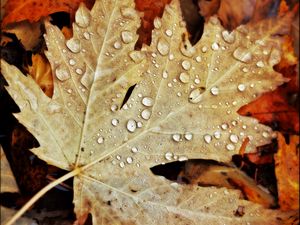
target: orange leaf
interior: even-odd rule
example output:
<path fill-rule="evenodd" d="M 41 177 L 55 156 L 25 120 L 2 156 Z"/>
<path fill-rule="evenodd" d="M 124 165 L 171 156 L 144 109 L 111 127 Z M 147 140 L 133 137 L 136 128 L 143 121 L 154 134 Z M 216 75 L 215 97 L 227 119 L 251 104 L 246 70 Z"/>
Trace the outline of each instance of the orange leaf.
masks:
<path fill-rule="evenodd" d="M 53 93 L 53 80 L 50 63 L 48 61 L 44 56 L 37 54 L 36 55 L 32 55 L 32 66 L 29 67 L 29 72 L 30 74 L 36 82 L 41 88 L 48 97 L 51 97 Z"/>
<path fill-rule="evenodd" d="M 280 130 L 287 131 L 299 132 L 299 113 L 296 107 L 292 104 L 290 104 L 293 95 L 298 93 L 298 86 L 297 73 L 295 69 L 298 60 L 294 54 L 291 38 L 287 36 L 283 45 L 283 54 L 282 59 L 278 65 L 277 64 L 275 68 L 278 72 L 282 73 L 285 77 L 290 79 L 289 82 L 281 86 L 274 91 L 267 93 L 263 94 L 261 97 L 240 109 L 239 112 L 242 115 L 250 115 L 258 119 L 262 123 L 266 124 L 271 125 L 275 122 L 279 122 Z"/>
<path fill-rule="evenodd" d="M 66 12 L 71 14 L 71 16 L 74 15 L 80 3 L 82 2 L 86 3 L 88 7 L 92 6 L 91 0 L 34 0 L 8 0 L 5 6 L 5 14 L 2 23 L 2 28 L 8 24 L 25 20 L 29 20 L 29 22 L 35 22 L 39 20 L 43 17 L 47 16 L 50 14 L 58 12 Z"/>
<path fill-rule="evenodd" d="M 286 211 L 289 210 L 299 210 L 299 136 L 295 135 L 291 135 L 289 139 L 289 144 L 285 143 L 285 139 L 281 133 L 278 133 L 278 142 L 279 148 L 278 152 L 275 156 L 275 160 L 276 166 L 275 171 L 277 179 L 278 186 L 279 204 L 281 209 Z"/>

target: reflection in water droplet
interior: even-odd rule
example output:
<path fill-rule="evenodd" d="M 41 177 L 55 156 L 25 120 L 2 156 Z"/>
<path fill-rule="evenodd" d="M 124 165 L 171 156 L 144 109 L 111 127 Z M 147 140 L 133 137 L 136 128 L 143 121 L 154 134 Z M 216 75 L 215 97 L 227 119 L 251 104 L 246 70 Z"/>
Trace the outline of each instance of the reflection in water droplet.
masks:
<path fill-rule="evenodd" d="M 252 55 L 251 52 L 249 52 L 247 48 L 243 47 L 238 47 L 238 49 L 237 47 L 233 53 L 234 58 L 240 61 L 245 63 L 249 63 L 252 59 Z"/>
<path fill-rule="evenodd" d="M 235 39 L 235 32 L 232 32 L 230 33 L 226 30 L 222 32 L 222 36 L 225 42 L 230 43 L 230 44 L 234 43 Z"/>
<path fill-rule="evenodd" d="M 163 56 L 168 54 L 169 52 L 169 44 L 164 38 L 160 38 L 158 41 L 157 45 L 157 49 L 162 56 L 163 54 Z"/>
<path fill-rule="evenodd" d="M 206 134 L 205 136 L 204 134 L 204 139 L 206 143 L 210 143 L 212 140 L 212 136 L 208 134 Z"/>
<path fill-rule="evenodd" d="M 104 139 L 101 135 L 97 140 L 98 144 L 102 144 L 104 141 Z"/>
<path fill-rule="evenodd" d="M 80 40 L 75 38 L 73 38 L 69 39 L 66 43 L 66 47 L 67 45 L 68 49 L 74 53 L 76 53 L 80 52 L 81 47 L 80 44 Z"/>
<path fill-rule="evenodd" d="M 58 66 L 55 71 L 56 76 L 59 80 L 64 81 L 68 80 L 70 77 L 69 71 L 68 70 L 65 65 L 62 64 Z"/>
<path fill-rule="evenodd" d="M 165 154 L 165 158 L 169 161 L 171 161 L 173 156 L 173 153 L 169 152 L 166 152 Z"/>
<path fill-rule="evenodd" d="M 126 44 L 127 44 L 133 41 L 133 36 L 132 32 L 128 31 L 122 31 L 121 35 L 122 41 Z"/>
<path fill-rule="evenodd" d="M 127 130 L 130 132 L 134 132 L 136 129 L 136 121 L 132 119 L 130 119 L 129 121 L 128 119 L 127 126 Z"/>
<path fill-rule="evenodd" d="M 180 72 L 179 79 L 182 83 L 188 83 L 190 79 L 189 75 L 187 73 L 183 72 L 181 74 Z"/>

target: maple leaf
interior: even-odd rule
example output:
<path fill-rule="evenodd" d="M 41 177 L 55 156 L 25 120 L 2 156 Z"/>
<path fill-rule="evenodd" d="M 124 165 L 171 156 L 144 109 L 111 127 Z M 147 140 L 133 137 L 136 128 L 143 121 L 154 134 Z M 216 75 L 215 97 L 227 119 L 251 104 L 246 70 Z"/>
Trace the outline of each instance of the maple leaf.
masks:
<path fill-rule="evenodd" d="M 47 16 L 50 14 L 57 12 L 67 12 L 74 15 L 75 12 L 81 2 L 84 2 L 88 4 L 88 6 L 92 6 L 92 2 L 88 0 L 66 0 L 62 1 L 56 0 L 45 0 L 41 1 L 35 0 L 25 0 L 21 2 L 17 0 L 8 0 L 5 5 L 5 13 L 2 22 L 2 27 L 4 27 L 8 24 L 22 21 L 27 20 L 30 22 L 36 22 L 42 18 Z"/>
<path fill-rule="evenodd" d="M 73 29 L 74 37 L 66 41 L 61 31 L 47 22 L 45 36 L 48 49 L 46 53 L 55 74 L 54 81 L 54 93 L 51 99 L 46 96 L 30 76 L 26 77 L 17 69 L 2 60 L 2 71 L 9 85 L 7 89 L 22 111 L 14 116 L 39 140 L 40 146 L 31 150 L 46 162 L 71 172 L 51 184 L 52 188 L 57 183 L 74 176 L 74 201 L 78 224 L 83 224 L 90 212 L 95 224 L 239 224 L 248 222 L 255 224 L 279 224 L 283 214 L 277 211 L 264 209 L 259 205 L 240 199 L 238 191 L 205 187 L 198 187 L 173 183 L 164 178 L 152 174 L 150 168 L 158 164 L 198 158 L 229 162 L 233 154 L 236 154 L 246 136 L 251 140 L 245 149 L 246 153 L 255 151 L 256 146 L 264 145 L 271 141 L 273 133 L 269 127 L 258 123 L 256 119 L 241 116 L 236 112 L 241 106 L 250 102 L 266 91 L 273 90 L 286 80 L 272 68 L 280 59 L 280 40 L 277 35 L 284 31 L 288 16 L 278 21 L 270 20 L 253 26 L 242 26 L 230 34 L 222 28 L 219 21 L 214 17 L 206 24 L 202 38 L 195 46 L 191 46 L 186 35 L 186 30 L 180 14 L 179 2 L 175 0 L 171 5 L 166 7 L 162 20 L 155 18 L 151 47 L 145 47 L 140 51 L 133 51 L 138 37 L 135 31 L 139 28 L 139 18 L 135 10 L 133 1 L 104 1 L 97 1 L 91 11 L 82 5 L 76 13 Z M 51 188 L 47 186 L 41 193 Z"/>
<path fill-rule="evenodd" d="M 286 143 L 284 136 L 280 133 L 278 133 L 278 153 L 274 156 L 275 160 L 276 166 L 275 170 L 277 179 L 279 196 L 279 205 L 282 210 L 299 210 L 299 151 L 298 153 L 299 147 L 299 135 L 290 135 L 289 140 L 289 144 Z"/>

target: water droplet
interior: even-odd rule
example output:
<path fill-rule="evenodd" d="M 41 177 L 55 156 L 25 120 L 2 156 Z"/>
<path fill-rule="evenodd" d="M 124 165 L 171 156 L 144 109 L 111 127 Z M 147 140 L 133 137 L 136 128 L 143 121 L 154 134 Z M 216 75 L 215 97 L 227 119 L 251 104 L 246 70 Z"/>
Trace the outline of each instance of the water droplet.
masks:
<path fill-rule="evenodd" d="M 204 135 L 204 138 L 205 142 L 209 144 L 212 140 L 212 136 L 208 134 Z"/>
<path fill-rule="evenodd" d="M 256 64 L 257 67 L 262 68 L 264 67 L 264 63 L 262 61 L 258 61 Z"/>
<path fill-rule="evenodd" d="M 214 131 L 214 136 L 216 139 L 220 139 L 221 137 L 221 132 L 220 131 L 216 131 L 215 133 Z"/>
<path fill-rule="evenodd" d="M 236 143 L 237 143 L 239 139 L 237 135 L 233 134 L 231 134 L 229 138 L 231 142 Z"/>
<path fill-rule="evenodd" d="M 121 43 L 118 41 L 116 41 L 113 45 L 115 49 L 120 49 L 121 47 Z"/>
<path fill-rule="evenodd" d="M 132 147 L 131 150 L 132 153 L 137 153 L 138 152 L 138 148 L 134 147 Z"/>
<path fill-rule="evenodd" d="M 73 38 L 69 39 L 66 43 L 66 47 L 67 45 L 68 49 L 74 53 L 76 53 L 80 52 L 81 47 L 80 44 L 80 40 L 75 38 Z"/>
<path fill-rule="evenodd" d="M 191 63 L 189 61 L 185 60 L 183 61 L 182 62 L 182 68 L 186 70 L 189 70 L 191 67 Z"/>
<path fill-rule="evenodd" d="M 237 47 L 233 53 L 234 58 L 240 61 L 245 63 L 249 63 L 252 59 L 252 55 L 248 50 L 247 48 L 243 47 L 238 47 L 238 49 Z"/>
<path fill-rule="evenodd" d="M 197 89 L 192 90 L 189 96 L 189 101 L 192 103 L 198 103 L 202 100 L 202 96 L 203 90 L 199 88 L 195 88 Z"/>
<path fill-rule="evenodd" d="M 221 125 L 221 128 L 224 130 L 228 129 L 228 124 L 225 123 Z"/>
<path fill-rule="evenodd" d="M 70 59 L 69 62 L 70 65 L 73 66 L 77 63 L 76 62 L 74 59 Z"/>
<path fill-rule="evenodd" d="M 147 109 L 146 109 L 142 111 L 141 116 L 143 119 L 148 120 L 149 119 L 151 115 L 151 111 Z"/>
<path fill-rule="evenodd" d="M 219 49 L 219 47 L 218 43 L 214 42 L 211 47 L 213 51 L 214 50 L 215 51 Z"/>
<path fill-rule="evenodd" d="M 111 107 L 111 111 L 113 111 L 113 112 L 117 111 L 118 107 L 117 105 L 113 104 Z"/>
<path fill-rule="evenodd" d="M 84 32 L 83 35 L 86 40 L 89 40 L 90 38 L 90 33 L 88 32 Z"/>
<path fill-rule="evenodd" d="M 169 76 L 168 75 L 167 71 L 163 71 L 162 77 L 165 79 Z"/>
<path fill-rule="evenodd" d="M 174 59 L 174 55 L 173 54 L 169 54 L 169 60 L 173 61 L 172 60 Z"/>
<path fill-rule="evenodd" d="M 163 54 L 163 56 L 168 54 L 169 52 L 169 43 L 163 38 L 161 38 L 158 40 L 157 49 L 162 56 Z"/>
<path fill-rule="evenodd" d="M 144 97 L 142 100 L 142 104 L 145 106 L 149 107 L 153 106 L 153 102 L 154 102 L 152 98 L 150 97 Z"/>
<path fill-rule="evenodd" d="M 61 105 L 51 102 L 52 103 L 48 104 L 48 108 L 47 109 L 50 114 L 59 113 L 63 110 L 62 109 Z"/>
<path fill-rule="evenodd" d="M 265 138 L 269 138 L 270 136 L 271 135 L 267 132 L 265 130 L 262 134 L 263 137 Z"/>
<path fill-rule="evenodd" d="M 121 35 L 122 41 L 126 44 L 127 44 L 133 41 L 133 36 L 132 32 L 128 31 L 122 31 Z"/>
<path fill-rule="evenodd" d="M 170 37 L 172 36 L 173 32 L 169 29 L 168 28 L 165 32 L 166 35 Z"/>
<path fill-rule="evenodd" d="M 131 157 L 127 157 L 126 160 L 128 164 L 131 164 L 133 162 L 133 158 Z"/>
<path fill-rule="evenodd" d="M 126 17 L 124 18 L 134 19 L 137 15 L 136 9 L 135 11 L 133 8 L 131 8 L 124 7 L 120 9 L 122 16 Z"/>
<path fill-rule="evenodd" d="M 137 127 L 140 128 L 143 126 L 143 123 L 139 121 L 138 123 L 137 121 Z"/>
<path fill-rule="evenodd" d="M 102 144 L 104 141 L 104 139 L 101 135 L 97 140 L 98 145 L 99 144 Z"/>
<path fill-rule="evenodd" d="M 165 158 L 169 161 L 171 161 L 173 157 L 173 153 L 169 152 L 166 152 L 165 154 Z"/>
<path fill-rule="evenodd" d="M 157 29 L 161 28 L 161 19 L 157 17 L 154 19 L 154 27 Z"/>
<path fill-rule="evenodd" d="M 62 64 L 58 66 L 55 71 L 56 76 L 59 80 L 64 81 L 68 80 L 70 77 L 70 75 L 68 69 Z"/>
<path fill-rule="evenodd" d="M 128 119 L 127 126 L 127 130 L 130 132 L 134 132 L 136 129 L 136 121 L 132 119 L 130 119 L 129 121 Z"/>
<path fill-rule="evenodd" d="M 193 136 L 193 134 L 188 132 L 189 133 L 185 133 L 184 138 L 185 136 L 185 139 L 189 141 L 192 140 Z"/>
<path fill-rule="evenodd" d="M 145 54 L 143 52 L 139 51 L 131 51 L 129 54 L 130 58 L 136 63 L 138 63 L 142 61 L 145 57 Z"/>
<path fill-rule="evenodd" d="M 232 144 L 227 144 L 226 147 L 227 150 L 231 151 L 235 149 L 235 146 Z"/>
<path fill-rule="evenodd" d="M 190 79 L 189 75 L 187 73 L 183 72 L 181 74 L 180 72 L 179 79 L 182 83 L 188 83 Z"/>
<path fill-rule="evenodd" d="M 177 142 L 179 142 L 181 138 L 181 135 L 179 134 L 173 134 L 172 137 L 173 140 Z"/>
<path fill-rule="evenodd" d="M 188 159 L 188 157 L 186 156 L 179 156 L 178 161 L 187 161 Z"/>
<path fill-rule="evenodd" d="M 84 28 L 88 26 L 89 26 L 91 18 L 91 16 L 89 10 L 85 7 L 80 7 L 77 11 L 75 15 L 75 20 L 78 25 L 79 26 Z"/>
<path fill-rule="evenodd" d="M 197 56 L 196 59 L 197 62 L 201 62 L 201 56 Z"/>
<path fill-rule="evenodd" d="M 186 42 L 181 42 L 180 46 L 180 50 L 183 55 L 188 57 L 192 57 L 196 52 L 196 49 L 191 45 L 189 41 L 184 41 Z"/>
<path fill-rule="evenodd" d="M 194 81 L 195 84 L 199 84 L 200 83 L 200 79 L 196 78 Z"/>
<path fill-rule="evenodd" d="M 79 68 L 78 67 L 75 71 L 77 74 L 82 75 L 83 74 L 83 70 Z"/>
<path fill-rule="evenodd" d="M 203 53 L 206 53 L 208 49 L 206 46 L 203 46 L 201 50 Z"/>
<path fill-rule="evenodd" d="M 234 43 L 235 39 L 235 32 L 231 32 L 230 34 L 227 30 L 223 31 L 222 32 L 222 36 L 225 42 L 229 43 L 230 44 Z"/>
<path fill-rule="evenodd" d="M 249 70 L 248 69 L 244 67 L 243 69 L 242 67 L 242 71 L 245 73 L 249 72 Z"/>
<path fill-rule="evenodd" d="M 214 95 L 215 96 L 219 94 L 219 88 L 217 87 L 212 87 L 210 91 L 212 95 Z"/>
<path fill-rule="evenodd" d="M 239 84 L 237 88 L 238 88 L 238 90 L 242 92 L 245 91 L 246 87 L 244 84 Z"/>
<path fill-rule="evenodd" d="M 119 120 L 114 118 L 114 119 L 111 120 L 111 124 L 114 126 L 117 126 L 119 122 Z"/>
<path fill-rule="evenodd" d="M 124 168 L 125 164 L 124 162 L 120 162 L 119 165 L 121 168 Z"/>

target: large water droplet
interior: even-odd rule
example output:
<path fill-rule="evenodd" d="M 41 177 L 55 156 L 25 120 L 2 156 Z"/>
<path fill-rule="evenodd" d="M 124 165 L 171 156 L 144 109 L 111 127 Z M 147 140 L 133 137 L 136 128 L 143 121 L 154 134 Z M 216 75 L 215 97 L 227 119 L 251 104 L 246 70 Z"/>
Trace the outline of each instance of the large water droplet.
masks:
<path fill-rule="evenodd" d="M 193 136 L 193 134 L 188 132 L 189 133 L 185 133 L 184 135 L 185 139 L 189 141 L 192 140 Z"/>
<path fill-rule="evenodd" d="M 230 43 L 230 44 L 234 43 L 235 39 L 235 32 L 232 32 L 230 33 L 226 30 L 222 32 L 222 36 L 225 42 Z"/>
<path fill-rule="evenodd" d="M 59 80 L 64 81 L 68 80 L 70 77 L 70 75 L 68 69 L 62 64 L 58 66 L 55 71 L 56 76 Z"/>
<path fill-rule="evenodd" d="M 177 142 L 179 142 L 181 139 L 181 135 L 179 134 L 173 134 L 172 137 L 173 140 Z"/>
<path fill-rule="evenodd" d="M 237 143 L 239 139 L 237 135 L 233 134 L 231 134 L 229 138 L 231 142 L 236 143 Z"/>
<path fill-rule="evenodd" d="M 136 121 L 132 119 L 130 119 L 129 121 L 128 119 L 127 126 L 127 130 L 130 132 L 134 132 L 136 130 L 137 124 L 136 126 Z"/>
<path fill-rule="evenodd" d="M 199 88 L 195 88 L 197 89 L 192 90 L 189 96 L 189 101 L 192 103 L 198 103 L 202 100 L 202 96 L 203 90 Z"/>
<path fill-rule="evenodd" d="M 142 100 L 142 104 L 145 106 L 149 107 L 153 106 L 154 101 L 153 100 L 151 97 L 144 97 Z"/>
<path fill-rule="evenodd" d="M 179 79 L 182 83 L 188 83 L 190 79 L 189 75 L 187 73 L 183 72 L 181 74 L 180 72 Z"/>
<path fill-rule="evenodd" d="M 133 36 L 132 32 L 128 31 L 122 31 L 121 36 L 123 42 L 127 44 L 133 41 Z"/>
<path fill-rule="evenodd" d="M 165 158 L 169 161 L 171 161 L 173 156 L 173 153 L 169 152 L 166 152 L 165 154 Z"/>
<path fill-rule="evenodd" d="M 240 61 L 245 63 L 249 63 L 252 59 L 252 55 L 251 52 L 249 52 L 247 48 L 243 47 L 238 47 L 233 53 L 234 58 Z"/>
<path fill-rule="evenodd" d="M 203 137 L 205 141 L 205 142 L 209 144 L 212 140 L 212 136 L 208 134 L 205 134 L 207 135 L 203 135 L 205 136 Z"/>
<path fill-rule="evenodd" d="M 167 55 L 169 52 L 169 43 L 163 38 L 161 38 L 158 40 L 157 49 L 161 55 Z"/>
<path fill-rule="evenodd" d="M 189 61 L 185 60 L 183 61 L 182 62 L 182 68 L 186 70 L 189 70 L 191 67 L 191 63 Z"/>
<path fill-rule="evenodd" d="M 73 38 L 69 39 L 66 43 L 66 47 L 67 45 L 68 49 L 74 53 L 76 53 L 80 52 L 81 47 L 80 44 L 80 40 L 75 38 Z"/>
<path fill-rule="evenodd" d="M 147 109 L 146 109 L 142 111 L 141 116 L 143 119 L 148 120 L 149 119 L 151 115 L 151 111 Z"/>
<path fill-rule="evenodd" d="M 221 132 L 220 131 L 216 131 L 215 133 L 214 131 L 214 136 L 216 139 L 220 139 L 221 137 Z"/>
<path fill-rule="evenodd" d="M 79 26 L 84 28 L 88 26 L 89 26 L 91 20 L 91 16 L 89 10 L 85 7 L 80 6 L 75 15 L 75 20 L 78 25 Z"/>

